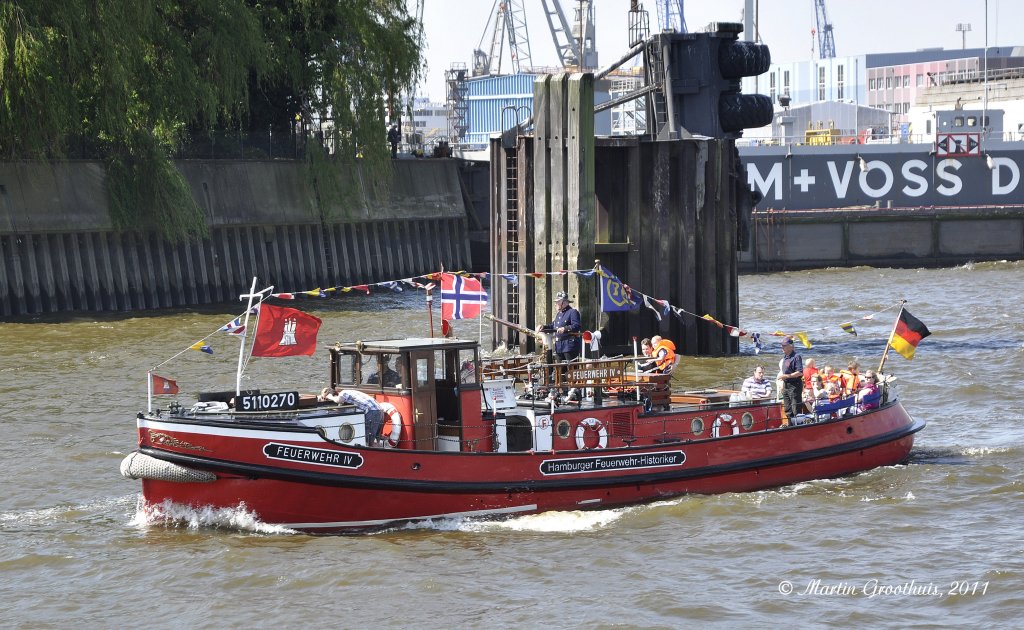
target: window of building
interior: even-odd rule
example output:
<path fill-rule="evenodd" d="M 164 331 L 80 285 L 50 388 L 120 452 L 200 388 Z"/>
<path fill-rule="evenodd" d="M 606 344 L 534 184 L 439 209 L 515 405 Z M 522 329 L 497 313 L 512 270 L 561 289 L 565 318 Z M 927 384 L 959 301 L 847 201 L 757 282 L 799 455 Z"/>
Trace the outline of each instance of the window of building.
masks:
<path fill-rule="evenodd" d="M 841 64 L 836 67 L 836 87 L 837 91 L 836 98 L 840 100 L 844 98 L 844 68 Z"/>
<path fill-rule="evenodd" d="M 772 72 L 769 76 L 770 84 L 770 92 L 769 96 L 774 103 L 776 99 L 776 74 Z"/>
<path fill-rule="evenodd" d="M 932 131 L 932 120 L 930 119 L 926 119 L 926 135 L 931 135 Z"/>
<path fill-rule="evenodd" d="M 917 74 L 916 77 L 916 86 L 919 87 L 923 87 L 924 85 L 924 75 L 922 74 Z"/>
<path fill-rule="evenodd" d="M 786 95 L 790 94 L 790 86 L 791 88 L 790 79 L 790 71 L 786 70 L 783 74 L 783 81 L 782 90 Z"/>
<path fill-rule="evenodd" d="M 903 87 L 910 87 L 910 75 L 908 74 L 903 76 Z"/>
<path fill-rule="evenodd" d="M 886 76 L 885 86 L 887 90 L 892 88 L 892 75 L 888 75 L 890 76 Z"/>
<path fill-rule="evenodd" d="M 825 67 L 821 65 L 818 69 L 818 101 L 824 101 L 826 97 Z"/>

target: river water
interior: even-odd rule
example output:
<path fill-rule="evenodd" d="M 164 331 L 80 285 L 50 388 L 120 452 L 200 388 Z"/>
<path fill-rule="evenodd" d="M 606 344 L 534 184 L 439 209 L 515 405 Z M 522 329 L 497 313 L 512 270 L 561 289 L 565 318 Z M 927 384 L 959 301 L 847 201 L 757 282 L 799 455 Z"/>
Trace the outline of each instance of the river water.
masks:
<path fill-rule="evenodd" d="M 809 330 L 815 348 L 800 350 L 805 357 L 842 367 L 851 357 L 876 368 L 900 298 L 932 331 L 912 362 L 891 354 L 886 367 L 900 379 L 903 402 L 913 416 L 926 420 L 908 464 L 762 492 L 688 497 L 625 509 L 544 514 L 497 522 L 445 521 L 359 536 L 311 537 L 265 527 L 243 512 L 180 511 L 175 522 L 148 522 L 136 512 L 139 483 L 120 478 L 117 464 L 136 445 L 134 415 L 145 407 L 145 371 L 216 329 L 244 308 L 232 304 L 208 310 L 0 323 L 0 462 L 0 624 L 12 627 L 163 627 L 326 626 L 355 628 L 373 625 L 425 628 L 535 626 L 674 627 L 700 625 L 773 627 L 790 622 L 840 627 L 1017 626 L 1024 606 L 1024 539 L 1020 523 L 1024 462 L 1021 434 L 1024 421 L 1024 339 L 1020 325 L 1024 272 L 1020 263 L 987 263 L 942 270 L 834 269 L 741 277 L 741 327 L 756 332 Z M 425 333 L 422 295 L 351 295 L 308 305 L 324 322 L 319 342 Z M 233 386 L 237 341 L 222 334 L 212 337 L 214 355 L 189 351 L 157 370 L 182 386 L 182 396 Z M 685 359 L 679 387 L 709 386 L 742 377 L 760 362 L 772 371 L 780 355 L 775 337 L 760 356 L 745 341 L 742 357 Z M 253 359 L 245 383 L 270 388 L 277 379 L 316 390 L 328 375 L 323 358 Z M 476 321 L 456 323 L 458 336 L 476 336 Z M 853 320 L 859 336 L 845 334 L 837 324 Z"/>

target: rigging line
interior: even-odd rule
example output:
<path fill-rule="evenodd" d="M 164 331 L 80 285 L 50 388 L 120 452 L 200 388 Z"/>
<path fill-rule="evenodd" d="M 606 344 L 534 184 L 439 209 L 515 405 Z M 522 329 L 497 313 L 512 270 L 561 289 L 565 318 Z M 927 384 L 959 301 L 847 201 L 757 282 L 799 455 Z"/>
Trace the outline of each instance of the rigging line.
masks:
<path fill-rule="evenodd" d="M 205 341 L 216 334 L 217 332 L 221 332 L 225 325 L 232 322 L 236 319 L 245 315 L 244 311 L 231 320 L 200 339 L 194 342 L 187 347 L 160 363 L 152 367 L 150 371 L 157 369 L 168 363 L 174 359 L 190 350 L 196 344 Z"/>

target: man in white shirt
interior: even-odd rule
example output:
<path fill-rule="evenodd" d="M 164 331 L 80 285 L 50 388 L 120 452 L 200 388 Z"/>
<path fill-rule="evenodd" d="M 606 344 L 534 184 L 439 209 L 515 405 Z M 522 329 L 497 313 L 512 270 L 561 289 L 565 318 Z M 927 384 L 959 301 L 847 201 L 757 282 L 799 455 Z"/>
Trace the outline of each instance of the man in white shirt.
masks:
<path fill-rule="evenodd" d="M 744 380 L 741 388 L 741 392 L 748 395 L 752 398 L 765 398 L 771 395 L 771 382 L 764 378 L 764 370 L 763 366 L 757 366 L 754 371 L 752 376 Z"/>

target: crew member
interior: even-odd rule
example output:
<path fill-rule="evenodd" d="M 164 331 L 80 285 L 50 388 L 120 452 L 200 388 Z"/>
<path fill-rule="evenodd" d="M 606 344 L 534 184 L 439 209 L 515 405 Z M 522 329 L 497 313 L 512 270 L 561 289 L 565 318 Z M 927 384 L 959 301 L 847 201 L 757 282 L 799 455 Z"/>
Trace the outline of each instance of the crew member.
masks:
<path fill-rule="evenodd" d="M 352 404 L 364 413 L 366 432 L 367 446 L 376 446 L 380 439 L 380 433 L 384 423 L 383 410 L 373 397 L 363 392 L 356 390 L 343 390 L 339 391 L 332 387 L 325 387 L 318 397 L 318 401 L 323 402 L 330 400 L 339 404 Z"/>
<path fill-rule="evenodd" d="M 779 379 L 782 383 L 782 390 L 784 406 L 787 418 L 791 419 L 802 412 L 803 372 L 804 368 L 802 357 L 794 351 L 793 338 L 788 336 L 783 339 L 782 348 L 784 355 L 780 365 Z"/>
<path fill-rule="evenodd" d="M 579 311 L 571 306 L 571 301 L 565 292 L 557 292 L 555 300 L 555 305 L 558 310 L 552 323 L 547 326 L 538 326 L 537 331 L 554 332 L 554 346 L 553 351 L 556 358 L 560 361 L 570 361 L 580 357 L 582 350 L 582 341 L 579 334 L 581 330 L 581 317 Z"/>

